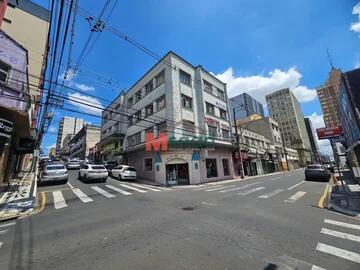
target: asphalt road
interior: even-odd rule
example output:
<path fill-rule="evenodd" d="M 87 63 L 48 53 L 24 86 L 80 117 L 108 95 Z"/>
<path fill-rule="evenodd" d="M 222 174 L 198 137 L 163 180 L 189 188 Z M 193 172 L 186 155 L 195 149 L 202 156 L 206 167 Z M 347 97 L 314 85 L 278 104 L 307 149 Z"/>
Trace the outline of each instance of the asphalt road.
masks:
<path fill-rule="evenodd" d="M 318 208 L 318 203 L 328 183 L 303 181 L 303 170 L 298 170 L 275 175 L 264 176 L 242 181 L 227 181 L 198 186 L 176 187 L 164 189 L 142 185 L 139 186 L 109 178 L 107 183 L 83 183 L 77 180 L 77 171 L 71 171 L 69 185 L 58 185 L 38 187 L 39 198 L 45 198 L 42 211 L 36 215 L 0 224 L 0 269 L 166 269 L 360 269 L 360 221 L 356 219 Z"/>

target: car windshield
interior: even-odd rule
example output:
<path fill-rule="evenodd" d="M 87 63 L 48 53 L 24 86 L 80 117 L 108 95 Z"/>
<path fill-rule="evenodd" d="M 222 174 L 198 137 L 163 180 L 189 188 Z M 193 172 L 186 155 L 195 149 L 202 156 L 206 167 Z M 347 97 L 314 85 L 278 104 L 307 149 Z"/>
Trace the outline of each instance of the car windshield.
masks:
<path fill-rule="evenodd" d="M 62 165 L 58 165 L 56 166 L 47 166 L 46 169 L 49 170 L 63 170 L 66 168 Z"/>
<path fill-rule="evenodd" d="M 316 170 L 322 169 L 322 166 L 318 165 L 311 165 L 306 168 L 308 169 L 318 169 Z"/>
<path fill-rule="evenodd" d="M 125 168 L 126 171 L 135 171 L 136 173 L 136 169 L 132 167 Z"/>
<path fill-rule="evenodd" d="M 91 165 L 90 167 L 95 170 L 101 170 L 99 169 L 104 170 L 105 168 L 105 167 L 100 165 Z"/>

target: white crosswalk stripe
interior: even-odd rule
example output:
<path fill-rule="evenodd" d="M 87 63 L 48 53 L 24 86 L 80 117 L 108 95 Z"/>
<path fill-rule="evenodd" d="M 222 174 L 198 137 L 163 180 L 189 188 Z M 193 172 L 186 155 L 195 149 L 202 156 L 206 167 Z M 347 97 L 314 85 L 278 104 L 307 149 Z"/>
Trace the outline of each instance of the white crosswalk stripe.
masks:
<path fill-rule="evenodd" d="M 229 186 L 225 186 L 213 188 L 208 189 L 204 190 L 208 192 L 215 191 L 223 189 L 235 187 L 235 185 L 231 185 Z"/>
<path fill-rule="evenodd" d="M 56 209 L 60 209 L 68 206 L 67 205 L 67 204 L 63 196 L 61 191 L 54 191 L 52 192 L 54 203 L 55 210 Z"/>
<path fill-rule="evenodd" d="M 224 190 L 219 191 L 219 192 L 224 193 L 225 193 L 237 190 L 245 189 L 253 185 L 256 185 L 262 183 L 260 182 L 256 182 L 242 186 L 234 188 L 232 188 Z"/>
<path fill-rule="evenodd" d="M 111 198 L 116 197 L 116 196 L 99 187 L 97 186 L 92 186 L 91 188 L 99 193 L 104 196 L 108 198 Z"/>
<path fill-rule="evenodd" d="M 123 184 L 118 184 L 121 186 L 129 189 L 134 190 L 141 193 L 146 193 L 147 191 L 136 188 L 135 187 Z"/>
<path fill-rule="evenodd" d="M 6 224 L 2 224 L 1 223 L 0 228 L 2 228 L 15 225 L 17 223 L 15 222 L 11 222 Z"/>
<path fill-rule="evenodd" d="M 224 185 L 222 184 L 220 185 L 211 185 L 213 186 L 209 185 L 208 185 L 204 187 L 205 186 L 198 188 L 192 190 L 198 191 L 207 189 L 212 188 L 220 187 Z"/>
<path fill-rule="evenodd" d="M 263 195 L 260 195 L 259 198 L 266 199 L 274 196 L 282 192 L 283 191 L 285 190 L 282 189 L 277 189 L 275 190 Z"/>
<path fill-rule="evenodd" d="M 360 236 L 358 236 L 350 234 L 337 231 L 328 229 L 326 228 L 322 228 L 321 231 L 321 233 L 329 235 L 336 237 L 342 238 L 347 240 L 351 240 L 356 242 L 360 242 Z"/>
<path fill-rule="evenodd" d="M 133 194 L 124 190 L 111 185 L 106 185 L 106 187 L 107 187 L 124 195 L 131 195 Z"/>
<path fill-rule="evenodd" d="M 173 189 L 160 186 L 157 186 L 154 188 L 167 191 L 172 191 Z"/>
<path fill-rule="evenodd" d="M 312 266 L 311 270 L 327 270 L 323 268 L 316 265 L 312 265 Z"/>
<path fill-rule="evenodd" d="M 322 252 L 335 256 L 352 261 L 358 263 L 360 263 L 360 254 L 350 251 L 339 248 L 329 245 L 321 243 L 318 243 L 316 249 L 318 251 Z"/>
<path fill-rule="evenodd" d="M 0 235 L 6 234 L 9 230 L 8 229 L 6 230 L 2 230 L 0 231 Z"/>
<path fill-rule="evenodd" d="M 264 187 L 259 187 L 252 189 L 237 193 L 239 195 L 246 195 L 262 190 L 266 188 Z"/>
<path fill-rule="evenodd" d="M 89 197 L 78 188 L 74 188 L 73 190 L 72 188 L 73 193 L 83 202 L 86 203 L 91 202 L 94 200 Z"/>
<path fill-rule="evenodd" d="M 360 226 L 358 225 L 347 223 L 342 222 L 328 219 L 325 219 L 324 221 L 325 223 L 334 225 L 343 227 L 353 229 L 360 230 Z"/>
<path fill-rule="evenodd" d="M 299 191 L 297 192 L 286 200 L 285 201 L 285 202 L 292 203 L 293 203 L 299 199 L 307 193 L 303 191 Z"/>
<path fill-rule="evenodd" d="M 144 185 L 143 185 L 132 183 L 131 185 L 136 187 L 145 189 L 157 192 L 161 191 L 161 190 L 154 188 L 156 187 L 152 187 Z"/>

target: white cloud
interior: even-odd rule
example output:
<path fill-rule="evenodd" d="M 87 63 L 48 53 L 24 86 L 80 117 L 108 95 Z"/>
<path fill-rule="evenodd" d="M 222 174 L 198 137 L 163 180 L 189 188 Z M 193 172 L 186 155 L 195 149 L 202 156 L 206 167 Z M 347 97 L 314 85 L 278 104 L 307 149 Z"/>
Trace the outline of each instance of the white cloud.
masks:
<path fill-rule="evenodd" d="M 330 143 L 330 141 L 326 139 L 324 140 L 319 140 L 316 133 L 316 129 L 325 127 L 325 124 L 323 119 L 323 115 L 319 115 L 315 112 L 310 115 L 305 117 L 309 117 L 311 121 L 312 125 L 314 129 L 316 139 L 319 147 L 319 151 L 325 154 L 332 155 L 332 149 Z"/>
<path fill-rule="evenodd" d="M 300 81 L 302 76 L 297 70 L 296 67 L 292 67 L 286 71 L 276 69 L 270 72 L 266 75 L 238 76 L 239 77 L 234 76 L 233 68 L 231 67 L 224 72 L 216 75 L 216 77 L 227 84 L 229 98 L 235 96 L 244 92 L 248 93 L 263 104 L 266 104 L 265 96 L 275 91 L 285 88 L 290 88 L 300 102 L 308 102 L 316 99 L 317 95 L 315 89 L 310 89 L 305 86 L 300 85 Z"/>
<path fill-rule="evenodd" d="M 360 61 L 358 60 L 357 60 L 354 66 L 354 68 L 360 68 Z"/>
<path fill-rule="evenodd" d="M 75 86 L 79 89 L 83 91 L 92 91 L 96 89 L 92 86 L 87 85 L 83 84 L 75 83 Z"/>
<path fill-rule="evenodd" d="M 64 81 L 72 81 L 76 76 L 76 74 L 74 70 L 72 69 L 68 69 L 70 70 L 64 71 L 59 75 L 59 79 L 63 80 Z"/>
<path fill-rule="evenodd" d="M 56 146 L 55 142 L 54 144 L 48 145 L 47 148 L 48 150 L 52 148 L 55 148 Z"/>
<path fill-rule="evenodd" d="M 51 132 L 57 132 L 57 128 L 56 127 L 52 125 L 52 126 L 49 127 L 48 131 Z"/>
<path fill-rule="evenodd" d="M 352 13 L 353 15 L 357 15 L 358 17 L 358 21 L 354 23 L 351 24 L 350 29 L 350 30 L 355 32 L 360 33 L 360 1 L 358 4 L 354 6 Z"/>
<path fill-rule="evenodd" d="M 78 93 L 69 93 L 68 96 L 72 100 L 69 100 L 69 103 L 81 109 L 82 111 L 91 113 L 100 114 L 101 114 L 103 108 L 104 108 L 100 101 L 97 99 L 86 95 L 82 95 Z M 99 108 L 94 108 L 97 107 Z"/>

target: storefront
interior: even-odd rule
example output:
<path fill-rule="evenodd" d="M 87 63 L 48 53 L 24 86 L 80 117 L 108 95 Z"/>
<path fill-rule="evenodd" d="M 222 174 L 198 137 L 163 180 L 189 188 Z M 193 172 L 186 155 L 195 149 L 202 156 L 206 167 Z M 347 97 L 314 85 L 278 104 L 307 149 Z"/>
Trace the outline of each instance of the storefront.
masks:
<path fill-rule="evenodd" d="M 169 185 L 185 185 L 190 184 L 189 179 L 189 168 L 188 163 L 177 163 L 173 164 L 167 164 L 166 167 L 166 183 Z"/>

